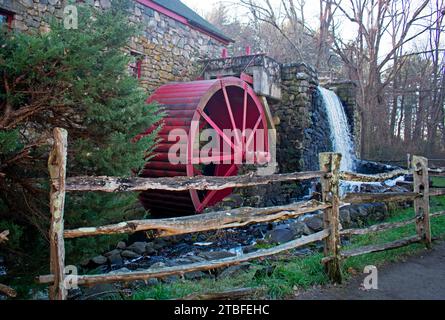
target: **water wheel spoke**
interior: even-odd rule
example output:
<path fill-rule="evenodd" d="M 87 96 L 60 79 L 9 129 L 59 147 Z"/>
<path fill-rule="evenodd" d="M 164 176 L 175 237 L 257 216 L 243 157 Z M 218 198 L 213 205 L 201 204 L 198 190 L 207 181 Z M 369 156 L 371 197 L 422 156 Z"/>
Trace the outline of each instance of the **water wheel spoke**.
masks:
<path fill-rule="evenodd" d="M 240 145 L 241 143 L 241 142 L 234 117 L 232 108 L 228 95 L 226 88 L 224 84 L 222 84 L 222 87 L 226 105 L 229 115 L 233 130 L 235 131 L 235 137 L 237 141 L 237 144 Z"/>
<path fill-rule="evenodd" d="M 244 88 L 243 107 L 243 119 L 242 130 L 242 134 L 243 150 L 247 149 L 246 148 L 245 145 L 246 141 L 245 140 L 246 136 L 246 132 L 247 114 L 247 93 L 248 95 L 247 89 L 247 85 L 248 84 L 244 83 Z"/>
<path fill-rule="evenodd" d="M 200 114 L 206 121 L 218 134 L 224 141 L 230 145 L 233 150 L 237 149 L 236 148 L 232 141 L 224 133 L 219 127 L 205 112 L 201 111 L 199 111 Z"/>
<path fill-rule="evenodd" d="M 221 191 L 222 190 L 213 190 L 209 192 L 208 192 L 205 197 L 203 201 L 201 203 L 198 209 L 198 211 L 202 211 L 213 199 L 217 194 L 217 193 Z M 234 173 L 237 168 L 237 165 L 233 164 L 226 172 L 223 176 L 225 177 L 230 176 Z"/>
<path fill-rule="evenodd" d="M 255 136 L 256 131 L 257 131 L 260 124 L 262 120 L 261 114 L 260 116 L 256 122 L 254 127 L 246 143 L 246 149 L 248 148 L 252 141 Z"/>

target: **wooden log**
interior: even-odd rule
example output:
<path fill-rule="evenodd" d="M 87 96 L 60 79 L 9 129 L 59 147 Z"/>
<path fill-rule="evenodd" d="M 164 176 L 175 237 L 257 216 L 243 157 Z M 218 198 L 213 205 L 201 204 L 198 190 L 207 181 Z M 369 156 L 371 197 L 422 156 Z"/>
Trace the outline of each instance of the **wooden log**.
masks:
<path fill-rule="evenodd" d="M 445 188 L 433 188 L 429 189 L 429 196 L 441 196 L 445 195 Z"/>
<path fill-rule="evenodd" d="M 158 189 L 171 191 L 200 190 L 222 190 L 227 188 L 246 187 L 269 184 L 275 182 L 280 182 L 306 180 L 322 177 L 323 172 L 304 172 L 280 174 L 261 176 L 250 174 L 241 176 L 225 177 L 208 177 L 204 176 L 190 177 L 145 178 L 136 177 L 126 178 L 108 177 L 104 176 L 96 177 L 71 177 L 67 179 L 66 191 L 89 191 L 112 192 L 121 192 L 142 191 L 154 189 Z"/>
<path fill-rule="evenodd" d="M 441 173 L 437 172 L 432 172 L 428 174 L 430 175 L 428 176 L 433 177 L 445 177 L 445 172 L 439 172 Z"/>
<path fill-rule="evenodd" d="M 389 223 L 385 223 L 374 225 L 368 228 L 352 229 L 348 229 L 342 230 L 340 231 L 340 235 L 344 236 L 345 235 L 363 235 L 376 232 L 380 232 L 388 230 L 402 227 L 415 223 L 417 219 L 415 218 L 405 221 Z"/>
<path fill-rule="evenodd" d="M 13 289 L 5 285 L 1 284 L 0 285 L 0 293 L 1 293 L 11 298 L 15 298 L 17 296 L 17 292 Z"/>
<path fill-rule="evenodd" d="M 259 294 L 264 293 L 266 289 L 263 287 L 258 288 L 241 288 L 223 291 L 221 292 L 212 292 L 200 294 L 191 294 L 176 300 L 238 300 L 255 297 Z"/>
<path fill-rule="evenodd" d="M 363 203 L 389 202 L 399 202 L 413 200 L 421 196 L 421 194 L 414 192 L 390 192 L 386 193 L 348 193 L 343 197 L 342 201 L 345 203 L 352 203 L 356 204 Z"/>
<path fill-rule="evenodd" d="M 416 236 L 409 237 L 383 244 L 366 246 L 364 247 L 353 249 L 347 251 L 343 251 L 341 254 L 342 258 L 347 258 L 355 256 L 358 256 L 369 253 L 385 251 L 388 250 L 398 248 L 421 241 L 420 237 L 416 235 Z"/>
<path fill-rule="evenodd" d="M 67 291 L 64 284 L 64 270 L 65 250 L 63 233 L 64 231 L 64 213 L 65 191 L 66 164 L 67 158 L 67 131 L 60 128 L 54 128 L 54 145 L 48 160 L 48 167 L 51 180 L 50 193 L 50 200 L 51 222 L 49 237 L 50 239 L 50 268 L 51 272 L 54 276 L 54 281 L 53 285 L 50 289 L 49 294 L 50 299 L 65 300 L 67 296 Z"/>
<path fill-rule="evenodd" d="M 0 233 L 0 243 L 8 241 L 9 230 L 4 230 L 4 231 Z"/>
<path fill-rule="evenodd" d="M 429 195 L 430 197 L 429 188 L 428 163 L 428 159 L 418 156 L 413 155 L 412 160 L 412 165 L 414 172 L 413 176 L 414 184 L 414 192 L 421 193 L 421 197 L 416 198 L 414 201 L 414 206 L 416 221 L 416 230 L 419 237 L 421 237 L 423 242 L 427 248 L 431 248 L 431 235 L 430 216 Z"/>
<path fill-rule="evenodd" d="M 320 170 L 328 174 L 321 178 L 322 194 L 322 198 L 323 202 L 331 204 L 330 208 L 324 210 L 324 229 L 329 231 L 329 237 L 325 238 L 324 255 L 329 256 L 333 258 L 325 265 L 327 273 L 331 281 L 338 283 L 342 283 L 342 278 L 340 262 L 340 243 L 339 225 L 340 221 L 339 212 L 340 205 L 339 192 L 339 172 L 342 154 L 330 153 L 321 153 L 319 156 L 319 160 Z"/>
<path fill-rule="evenodd" d="M 409 174 L 412 172 L 408 170 L 395 170 L 395 171 L 384 173 L 372 175 L 362 174 L 350 172 L 341 172 L 340 174 L 340 178 L 341 180 L 361 182 L 382 182 L 399 177 L 405 175 Z"/>
<path fill-rule="evenodd" d="M 140 271 L 121 273 L 111 275 L 107 274 L 95 275 L 79 275 L 77 278 L 79 285 L 91 285 L 101 283 L 125 282 L 139 280 L 146 280 L 152 278 L 161 278 L 173 275 L 182 275 L 189 272 L 210 270 L 238 264 L 256 259 L 268 257 L 285 251 L 301 247 L 314 242 L 323 240 L 329 235 L 329 231 L 323 229 L 323 231 L 307 236 L 267 249 L 263 249 L 250 253 L 235 257 L 231 257 L 218 260 L 201 262 L 190 264 L 171 267 L 167 267 L 159 269 L 149 269 L 144 271 Z M 38 283 L 51 283 L 55 280 L 53 275 L 43 275 L 38 278 Z"/>
<path fill-rule="evenodd" d="M 189 233 L 231 228 L 243 227 L 250 224 L 284 220 L 297 217 L 306 213 L 326 209 L 330 205 L 313 200 L 307 202 L 303 202 L 282 206 L 259 208 L 252 208 L 248 207 L 197 215 L 173 218 L 161 219 L 136 220 L 98 227 L 82 228 L 64 231 L 64 237 L 68 239 L 73 238 L 89 236 L 112 234 L 129 233 L 151 230 L 157 230 L 155 236 L 160 237 L 185 234 Z"/>
<path fill-rule="evenodd" d="M 434 218 L 442 216 L 445 216 L 445 211 L 442 211 L 438 212 L 430 214 L 430 218 Z"/>

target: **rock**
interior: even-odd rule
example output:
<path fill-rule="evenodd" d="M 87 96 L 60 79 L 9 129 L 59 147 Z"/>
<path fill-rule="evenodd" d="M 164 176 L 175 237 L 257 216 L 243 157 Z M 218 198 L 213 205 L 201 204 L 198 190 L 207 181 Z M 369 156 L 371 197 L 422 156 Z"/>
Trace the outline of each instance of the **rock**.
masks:
<path fill-rule="evenodd" d="M 180 277 L 177 275 L 172 275 L 167 277 L 163 279 L 162 279 L 164 283 L 172 283 L 176 282 L 180 280 Z"/>
<path fill-rule="evenodd" d="M 289 241 L 293 239 L 297 236 L 296 230 L 295 230 L 288 225 L 280 225 L 275 228 L 267 233 L 265 237 L 266 240 L 270 243 L 284 243 Z"/>
<path fill-rule="evenodd" d="M 107 9 L 111 7 L 111 3 L 110 0 L 100 0 L 100 4 L 103 9 Z"/>
<path fill-rule="evenodd" d="M 127 273 L 132 271 L 127 268 L 124 267 L 116 270 L 114 270 L 112 271 L 107 274 L 113 275 L 114 274 Z"/>
<path fill-rule="evenodd" d="M 140 255 L 132 251 L 128 250 L 124 250 L 121 254 L 122 257 L 129 259 L 134 259 L 140 257 Z"/>
<path fill-rule="evenodd" d="M 345 208 L 340 209 L 340 220 L 343 226 L 345 227 L 349 227 L 351 224 L 350 208 L 349 207 L 345 207 Z"/>
<path fill-rule="evenodd" d="M 127 250 L 130 250 L 138 254 L 138 255 L 142 255 L 145 253 L 146 249 L 146 242 L 136 242 L 127 247 Z"/>
<path fill-rule="evenodd" d="M 303 235 L 309 235 L 313 233 L 309 228 L 304 222 L 297 222 L 290 225 L 291 227 L 295 232 L 296 233 L 296 237 L 299 237 Z"/>
<path fill-rule="evenodd" d="M 245 254 L 253 252 L 258 250 L 258 248 L 254 245 L 251 245 L 243 247 L 243 253 Z"/>
<path fill-rule="evenodd" d="M 150 269 L 157 269 L 165 267 L 167 265 L 163 262 L 157 262 L 150 266 Z"/>
<path fill-rule="evenodd" d="M 101 255 L 97 256 L 91 259 L 92 262 L 98 265 L 101 265 L 106 263 L 107 262 L 107 258 Z"/>
<path fill-rule="evenodd" d="M 121 255 L 119 254 L 115 254 L 108 257 L 108 260 L 111 265 L 119 266 L 123 265 L 123 260 Z"/>
<path fill-rule="evenodd" d="M 218 276 L 218 278 L 222 279 L 235 276 L 236 275 L 249 269 L 250 268 L 250 264 L 248 263 L 242 263 L 238 265 L 231 266 L 223 270 Z"/>
<path fill-rule="evenodd" d="M 154 243 L 152 242 L 148 242 L 147 244 L 146 242 L 145 249 L 145 253 L 149 255 L 151 255 L 157 252 L 156 251 L 154 248 Z"/>
<path fill-rule="evenodd" d="M 195 272 L 190 272 L 185 274 L 184 277 L 187 280 L 196 280 L 201 279 L 207 276 L 208 275 L 201 271 L 193 271 Z"/>
<path fill-rule="evenodd" d="M 317 232 L 323 230 L 323 222 L 322 218 L 318 215 L 314 215 L 305 219 L 304 222 L 312 231 Z"/>
<path fill-rule="evenodd" d="M 155 278 L 152 278 L 145 280 L 146 285 L 149 286 L 154 286 L 159 284 L 159 280 Z"/>
<path fill-rule="evenodd" d="M 237 255 L 228 251 L 212 251 L 210 252 L 203 252 L 198 255 L 208 260 L 214 260 L 226 258 L 235 256 Z"/>
<path fill-rule="evenodd" d="M 153 243 L 153 249 L 157 251 L 158 250 L 162 248 L 167 245 L 167 242 L 163 239 L 156 239 Z"/>
<path fill-rule="evenodd" d="M 116 247 L 117 249 L 121 249 L 122 250 L 126 249 L 126 243 L 122 241 L 118 242 L 118 243 Z"/>
<path fill-rule="evenodd" d="M 121 250 L 115 249 L 113 250 L 108 252 L 104 254 L 105 257 L 114 256 L 112 255 L 117 255 L 119 254 L 120 256 Z"/>
<path fill-rule="evenodd" d="M 30 289 L 28 293 L 30 297 L 31 300 L 49 300 L 49 298 L 48 289 L 41 290 L 35 289 Z"/>

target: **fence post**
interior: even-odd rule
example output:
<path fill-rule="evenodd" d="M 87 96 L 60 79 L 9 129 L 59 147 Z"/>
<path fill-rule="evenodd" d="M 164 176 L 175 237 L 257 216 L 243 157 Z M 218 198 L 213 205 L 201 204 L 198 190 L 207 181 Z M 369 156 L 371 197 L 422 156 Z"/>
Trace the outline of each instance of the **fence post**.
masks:
<path fill-rule="evenodd" d="M 326 271 L 332 282 L 341 283 L 342 279 L 340 264 L 340 246 L 339 223 L 339 171 L 342 155 L 337 153 L 320 153 L 319 158 L 320 170 L 326 172 L 326 176 L 321 178 L 322 192 L 322 201 L 331 204 L 331 208 L 325 209 L 324 212 L 324 228 L 329 230 L 330 234 L 325 240 L 324 253 L 325 257 L 329 257 L 329 259 L 326 263 Z"/>
<path fill-rule="evenodd" d="M 50 193 L 50 209 L 51 213 L 50 238 L 50 270 L 54 277 L 54 283 L 49 292 L 50 299 L 55 300 L 65 300 L 67 296 L 67 291 L 64 282 L 65 255 L 64 236 L 64 214 L 65 188 L 67 149 L 67 130 L 56 127 L 53 132 L 54 136 L 54 144 L 49 156 L 48 165 L 51 180 Z"/>
<path fill-rule="evenodd" d="M 429 186 L 428 163 L 428 159 L 423 157 L 417 156 L 412 156 L 412 166 L 414 171 L 413 175 L 414 185 L 414 192 L 421 193 L 422 196 L 414 200 L 414 206 L 416 218 L 416 228 L 417 234 L 421 237 L 427 248 L 431 248 L 431 234 L 430 219 L 429 196 Z"/>

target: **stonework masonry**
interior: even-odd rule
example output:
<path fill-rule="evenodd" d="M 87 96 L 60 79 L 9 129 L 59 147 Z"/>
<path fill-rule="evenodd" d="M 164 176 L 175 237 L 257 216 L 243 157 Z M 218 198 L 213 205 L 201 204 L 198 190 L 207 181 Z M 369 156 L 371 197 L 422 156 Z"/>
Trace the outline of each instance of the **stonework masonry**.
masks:
<path fill-rule="evenodd" d="M 225 44 L 207 34 L 178 21 L 134 0 L 134 5 L 130 19 L 133 22 L 140 22 L 143 26 L 142 35 L 132 40 L 127 49 L 142 60 L 140 82 L 149 92 L 161 85 L 171 81 L 181 81 L 194 80 L 197 73 L 197 60 L 212 58 L 219 56 Z M 14 14 L 12 25 L 13 29 L 25 32 L 45 32 L 49 29 L 48 24 L 51 18 L 62 19 L 64 7 L 69 3 L 65 0 L 0 0 L 0 8 Z M 98 8 L 107 9 L 111 4 L 109 0 L 85 0 L 85 2 Z"/>

